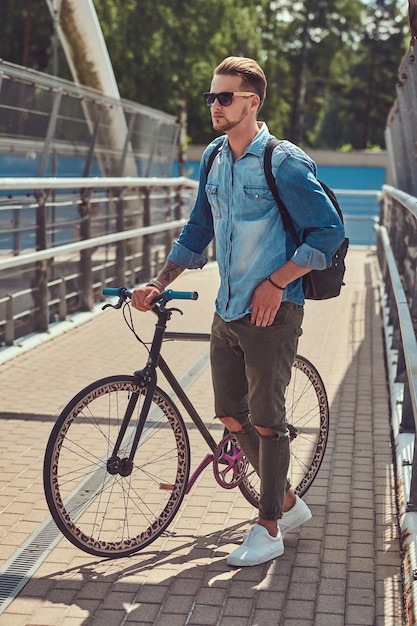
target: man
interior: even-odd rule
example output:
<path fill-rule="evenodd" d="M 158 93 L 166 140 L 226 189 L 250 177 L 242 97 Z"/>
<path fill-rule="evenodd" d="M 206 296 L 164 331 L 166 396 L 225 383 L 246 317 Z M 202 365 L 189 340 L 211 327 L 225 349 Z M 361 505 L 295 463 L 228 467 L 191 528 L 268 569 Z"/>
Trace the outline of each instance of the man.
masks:
<path fill-rule="evenodd" d="M 202 268 L 208 259 L 201 255 L 215 235 L 216 254 L 221 280 L 211 332 L 211 362 L 216 416 L 232 432 L 260 477 L 260 501 L 258 521 L 246 535 L 244 541 L 228 558 L 228 565 L 247 566 L 259 564 L 284 554 L 282 536 L 311 518 L 311 512 L 305 503 L 294 494 L 287 481 L 289 461 L 289 437 L 286 424 L 284 398 L 301 330 L 304 300 L 301 277 L 312 269 L 323 269 L 330 264 L 332 254 L 344 239 L 344 228 L 335 210 L 316 179 L 316 166 L 303 151 L 289 142 L 281 142 L 273 152 L 272 166 L 281 196 L 289 211 L 300 239 L 308 232 L 298 249 L 291 236 L 284 231 L 280 214 L 266 181 L 263 168 L 263 153 L 271 136 L 266 125 L 257 122 L 257 115 L 266 95 L 266 79 L 263 71 L 254 60 L 241 57 L 227 57 L 214 71 L 210 93 L 205 94 L 206 104 L 210 107 L 213 128 L 223 134 L 207 147 L 202 158 L 199 189 L 193 210 L 159 275 L 146 286 L 133 292 L 132 305 L 142 311 L 151 309 L 153 298 L 186 269 Z M 221 148 L 207 176 L 207 160 L 214 147 L 221 142 Z"/>

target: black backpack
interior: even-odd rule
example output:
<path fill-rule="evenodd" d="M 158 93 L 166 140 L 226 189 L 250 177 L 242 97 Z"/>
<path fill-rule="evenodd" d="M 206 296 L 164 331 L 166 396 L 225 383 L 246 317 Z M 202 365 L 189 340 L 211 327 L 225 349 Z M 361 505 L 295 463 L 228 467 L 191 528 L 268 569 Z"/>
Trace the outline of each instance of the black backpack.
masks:
<path fill-rule="evenodd" d="M 341 288 L 344 284 L 343 280 L 346 268 L 345 263 L 345 259 L 349 245 L 349 239 L 346 237 L 342 243 L 333 255 L 331 266 L 324 270 L 314 270 L 303 276 L 303 290 L 305 299 L 318 300 L 328 299 L 340 295 Z M 272 154 L 275 148 L 280 142 L 275 138 L 271 138 L 264 152 L 264 170 L 266 179 L 281 214 L 285 230 L 290 232 L 298 247 L 301 243 L 296 232 L 288 211 L 278 192 L 275 178 L 272 172 Z M 333 191 L 323 182 L 319 181 L 323 189 L 337 211 L 343 224 L 343 215 L 336 197 Z M 222 143 L 218 143 L 210 154 L 207 165 L 207 176 L 210 170 L 216 156 L 222 147 Z"/>

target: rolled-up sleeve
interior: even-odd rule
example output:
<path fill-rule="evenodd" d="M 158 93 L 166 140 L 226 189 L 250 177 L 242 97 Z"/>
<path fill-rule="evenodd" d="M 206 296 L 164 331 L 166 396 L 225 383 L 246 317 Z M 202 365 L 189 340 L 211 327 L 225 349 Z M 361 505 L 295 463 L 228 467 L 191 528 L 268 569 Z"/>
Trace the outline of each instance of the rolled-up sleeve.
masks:
<path fill-rule="evenodd" d="M 329 260 L 326 255 L 318 250 L 313 248 L 305 243 L 302 243 L 295 251 L 291 259 L 295 263 L 299 266 L 318 270 L 322 270 L 329 266 Z M 331 262 L 331 254 L 330 256 L 330 264 Z"/>
<path fill-rule="evenodd" d="M 208 259 L 202 255 L 194 252 L 188 249 L 188 248 L 176 241 L 166 259 L 182 267 L 189 269 L 201 269 L 207 263 Z"/>

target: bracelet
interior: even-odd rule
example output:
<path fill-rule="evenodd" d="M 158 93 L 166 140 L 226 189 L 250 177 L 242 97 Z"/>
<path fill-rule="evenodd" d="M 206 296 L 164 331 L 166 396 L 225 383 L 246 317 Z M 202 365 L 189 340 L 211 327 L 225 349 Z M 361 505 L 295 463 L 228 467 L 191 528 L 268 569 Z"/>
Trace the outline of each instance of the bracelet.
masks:
<path fill-rule="evenodd" d="M 147 283 L 146 286 L 151 286 L 156 287 L 159 291 L 161 294 L 165 289 L 165 288 L 163 284 L 155 278 L 154 278 Z"/>
<path fill-rule="evenodd" d="M 267 276 L 266 280 L 267 280 L 275 287 L 281 290 L 281 291 L 285 291 L 283 290 L 286 288 L 282 287 L 273 281 L 270 276 Z"/>

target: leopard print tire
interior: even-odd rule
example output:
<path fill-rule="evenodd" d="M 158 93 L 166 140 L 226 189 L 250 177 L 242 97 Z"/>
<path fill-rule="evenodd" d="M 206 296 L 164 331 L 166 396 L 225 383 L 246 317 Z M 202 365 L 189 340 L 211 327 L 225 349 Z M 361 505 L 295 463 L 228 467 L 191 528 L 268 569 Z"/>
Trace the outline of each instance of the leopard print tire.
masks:
<path fill-rule="evenodd" d="M 305 494 L 312 484 L 321 466 L 327 445 L 329 430 L 329 406 L 326 390 L 321 377 L 314 365 L 304 357 L 296 355 L 293 365 L 291 380 L 286 392 L 286 410 L 288 426 L 290 433 L 290 456 L 289 479 L 291 485 L 297 494 L 301 497 Z M 244 479 L 238 486 L 246 500 L 257 508 L 259 503 L 259 477 L 250 465 Z"/>
<path fill-rule="evenodd" d="M 47 445 L 44 462 L 44 489 L 51 515 L 64 536 L 77 547 L 90 554 L 108 558 L 125 557 L 142 549 L 161 535 L 176 515 L 187 487 L 190 463 L 190 451 L 188 435 L 182 417 L 167 395 L 156 387 L 131 470 L 117 470 L 109 462 L 127 406 L 134 411 L 120 446 L 119 459 L 127 459 L 147 389 L 134 376 L 112 376 L 93 383 L 77 394 L 63 410 L 52 431 Z"/>

